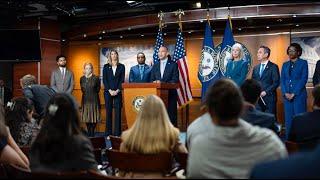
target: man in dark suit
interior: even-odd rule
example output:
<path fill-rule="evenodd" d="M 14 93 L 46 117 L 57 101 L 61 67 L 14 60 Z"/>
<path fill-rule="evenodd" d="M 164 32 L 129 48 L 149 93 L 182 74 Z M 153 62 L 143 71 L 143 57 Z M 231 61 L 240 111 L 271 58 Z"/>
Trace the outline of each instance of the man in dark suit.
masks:
<path fill-rule="evenodd" d="M 131 67 L 129 77 L 129 82 L 132 83 L 146 83 L 150 82 L 150 79 L 151 67 L 146 64 L 145 63 L 145 54 L 141 52 L 140 51 L 137 55 L 137 59 L 138 65 Z"/>
<path fill-rule="evenodd" d="M 251 79 L 247 79 L 241 86 L 241 90 L 244 98 L 246 102 L 245 109 L 245 110 L 241 118 L 251 124 L 270 129 L 277 133 L 279 132 L 275 117 L 273 114 L 262 112 L 256 109 L 255 106 L 259 99 L 261 94 L 262 88 L 258 81 Z"/>
<path fill-rule="evenodd" d="M 313 85 L 315 86 L 320 83 L 320 60 L 318 60 L 316 64 L 316 66 L 313 77 Z"/>
<path fill-rule="evenodd" d="M 6 103 L 12 99 L 12 92 L 9 88 L 5 86 L 5 84 L 4 80 L 0 79 L 0 100 L 4 105 L 8 104 Z"/>
<path fill-rule="evenodd" d="M 28 98 L 32 101 L 35 108 L 37 114 L 42 118 L 45 112 L 45 111 L 47 104 L 51 98 L 55 93 L 55 91 L 45 85 L 42 85 L 36 84 L 36 80 L 35 76 L 29 74 L 24 76 L 20 80 L 20 84 L 22 88 L 23 94 L 26 98 Z"/>
<path fill-rule="evenodd" d="M 318 146 L 316 150 L 312 152 L 299 153 L 289 157 L 288 159 L 274 161 L 260 164 L 253 168 L 250 179 L 312 179 L 310 178 L 317 179 L 320 177 L 320 173 L 319 169 L 320 165 L 320 146 Z"/>
<path fill-rule="evenodd" d="M 291 127 L 289 130 L 289 140 L 297 142 L 315 141 L 320 140 L 320 84 L 315 86 L 312 92 L 313 98 L 314 98 L 313 107 L 314 110 L 312 112 L 308 112 L 295 116 L 293 119 Z"/>
<path fill-rule="evenodd" d="M 159 48 L 158 56 L 159 56 L 160 61 L 154 64 L 151 71 L 151 81 L 155 83 L 165 82 L 166 83 L 178 83 L 179 81 L 179 75 L 178 66 L 175 62 L 171 60 L 170 56 L 168 55 L 168 51 L 167 47 L 163 46 Z M 177 91 L 175 90 L 169 90 L 168 99 L 168 111 L 169 117 L 171 121 L 174 126 L 177 126 Z"/>
<path fill-rule="evenodd" d="M 270 55 L 271 51 L 268 47 L 264 46 L 260 46 L 260 47 L 257 54 L 257 58 L 260 63 L 253 68 L 252 79 L 256 80 L 260 82 L 262 86 L 262 91 L 260 95 L 261 97 L 257 105 L 257 109 L 262 110 L 262 111 L 274 114 L 276 117 L 276 109 L 277 95 L 276 90 L 278 87 L 280 83 L 280 75 L 278 66 L 274 63 L 273 63 L 268 59 Z"/>

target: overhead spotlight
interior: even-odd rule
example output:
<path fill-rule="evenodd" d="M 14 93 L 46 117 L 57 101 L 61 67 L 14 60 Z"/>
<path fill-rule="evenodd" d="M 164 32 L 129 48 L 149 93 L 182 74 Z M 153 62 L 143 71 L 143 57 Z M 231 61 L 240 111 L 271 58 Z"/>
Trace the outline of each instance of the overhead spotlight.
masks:
<path fill-rule="evenodd" d="M 187 32 L 190 34 L 193 32 L 191 31 Z"/>
<path fill-rule="evenodd" d="M 83 37 L 86 38 L 87 36 L 87 34 L 83 34 Z"/>
<path fill-rule="evenodd" d="M 65 42 L 66 40 L 67 39 L 62 39 L 62 42 Z"/>
<path fill-rule="evenodd" d="M 100 42 L 96 44 L 100 45 L 98 46 L 101 46 L 103 44 Z"/>
<path fill-rule="evenodd" d="M 267 26 L 266 25 L 266 29 L 269 29 L 271 27 Z"/>
<path fill-rule="evenodd" d="M 103 30 L 102 33 L 105 34 L 106 32 L 107 31 Z"/>
<path fill-rule="evenodd" d="M 144 37 L 144 34 L 142 34 L 139 36 Z"/>
<path fill-rule="evenodd" d="M 245 20 L 249 19 L 247 18 L 249 17 L 244 17 Z"/>
<path fill-rule="evenodd" d="M 136 2 L 134 1 L 126 1 L 128 4 Z"/>
<path fill-rule="evenodd" d="M 296 27 L 299 27 L 299 24 L 296 24 Z"/>
<path fill-rule="evenodd" d="M 102 40 L 102 36 L 99 36 L 99 40 Z"/>
<path fill-rule="evenodd" d="M 240 31 L 243 29 L 239 28 L 237 29 Z"/>
<path fill-rule="evenodd" d="M 121 34 L 120 38 L 122 39 L 123 37 Z"/>
<path fill-rule="evenodd" d="M 203 23 L 203 20 L 200 20 L 200 23 Z"/>
<path fill-rule="evenodd" d="M 276 20 L 279 22 L 280 22 L 284 21 L 281 19 Z"/>
<path fill-rule="evenodd" d="M 298 16 L 294 15 L 291 17 L 295 18 Z"/>
<path fill-rule="evenodd" d="M 197 8 L 201 8 L 201 2 L 197 2 L 196 5 Z"/>
<path fill-rule="evenodd" d="M 128 27 L 129 32 L 131 29 L 131 27 Z"/>
<path fill-rule="evenodd" d="M 168 34 L 166 33 L 162 34 L 165 36 Z"/>
<path fill-rule="evenodd" d="M 212 32 L 215 32 L 217 30 L 213 29 Z"/>

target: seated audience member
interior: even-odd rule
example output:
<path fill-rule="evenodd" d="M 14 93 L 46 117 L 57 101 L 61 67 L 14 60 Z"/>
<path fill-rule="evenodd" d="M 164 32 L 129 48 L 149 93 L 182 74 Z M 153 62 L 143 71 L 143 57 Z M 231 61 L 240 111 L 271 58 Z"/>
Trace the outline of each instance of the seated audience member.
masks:
<path fill-rule="evenodd" d="M 235 83 L 228 79 L 222 79 L 215 82 L 213 86 L 210 87 L 206 100 L 206 105 L 214 125 L 211 131 L 205 134 L 199 134 L 191 143 L 188 160 L 187 175 L 188 178 L 209 178 L 213 179 L 218 178 L 248 178 L 250 169 L 256 164 L 260 162 L 280 159 L 287 156 L 287 152 L 285 147 L 275 133 L 268 129 L 252 125 L 239 118 L 243 107 L 243 98 L 240 91 Z"/>
<path fill-rule="evenodd" d="M 182 152 L 187 153 L 187 150 L 184 145 L 179 142 L 179 130 L 173 126 L 169 119 L 165 106 L 162 100 L 158 97 L 154 95 L 150 95 L 144 102 L 137 116 L 136 120 L 131 128 L 124 132 L 123 132 L 121 137 L 123 141 L 122 142 L 120 147 L 120 151 L 125 152 L 130 152 L 142 154 L 155 154 L 163 152 Z M 119 176 L 135 177 L 136 173 L 122 172 Z M 138 175 L 141 177 L 141 174 Z"/>
<path fill-rule="evenodd" d="M 251 79 L 247 79 L 241 86 L 242 95 L 243 95 L 245 102 L 245 109 L 243 114 L 241 118 L 251 124 L 270 129 L 277 133 L 278 132 L 278 128 L 277 128 L 275 116 L 273 114 L 262 112 L 256 109 L 255 106 L 259 100 L 262 89 L 262 88 L 258 81 Z"/>
<path fill-rule="evenodd" d="M 204 134 L 210 132 L 213 128 L 212 120 L 209 113 L 208 112 L 204 114 L 196 119 L 188 126 L 187 131 L 187 147 L 190 148 L 191 142 L 194 140 L 196 136 L 200 134 Z"/>
<path fill-rule="evenodd" d="M 286 159 L 260 164 L 253 168 L 251 175 L 251 179 L 312 179 L 317 179 L 320 177 L 320 173 L 319 169 L 320 165 L 320 145 L 314 151 L 310 152 L 298 153 L 293 155 Z"/>
<path fill-rule="evenodd" d="M 8 102 L 6 110 L 6 117 L 5 117 L 7 124 L 14 139 L 19 146 L 30 146 L 33 141 L 37 135 L 38 132 L 40 128 L 39 127 L 35 119 L 32 118 L 33 111 L 33 107 L 32 102 L 28 99 L 24 97 L 17 97 Z"/>
<path fill-rule="evenodd" d="M 39 117 L 42 118 L 43 117 L 45 112 L 45 108 L 50 98 L 55 94 L 54 90 L 45 85 L 42 85 L 36 84 L 36 80 L 35 76 L 29 74 L 24 76 L 20 79 L 20 84 L 23 91 L 23 95 L 28 98 L 32 101 L 35 108 L 37 114 L 41 116 Z"/>
<path fill-rule="evenodd" d="M 64 171 L 66 172 L 92 169 L 93 170 L 97 170 L 97 163 L 94 156 L 92 144 L 88 138 L 80 132 L 80 120 L 77 106 L 75 101 L 69 94 L 57 94 L 49 100 L 41 129 L 36 139 L 31 147 L 30 154 L 30 167 L 32 171 L 53 172 Z"/>
<path fill-rule="evenodd" d="M 289 131 L 289 140 L 297 142 L 304 142 L 312 140 L 319 140 L 320 138 L 320 85 L 316 85 L 312 91 L 312 95 L 314 99 L 313 104 L 313 111 L 300 114 L 294 117 L 292 123 L 291 127 Z"/>
<path fill-rule="evenodd" d="M 15 142 L 12 137 L 9 130 L 5 125 L 4 110 L 2 103 L 0 101 L 0 161 L 1 163 L 12 164 L 19 166 L 25 169 L 29 169 L 29 161 L 28 159 Z"/>

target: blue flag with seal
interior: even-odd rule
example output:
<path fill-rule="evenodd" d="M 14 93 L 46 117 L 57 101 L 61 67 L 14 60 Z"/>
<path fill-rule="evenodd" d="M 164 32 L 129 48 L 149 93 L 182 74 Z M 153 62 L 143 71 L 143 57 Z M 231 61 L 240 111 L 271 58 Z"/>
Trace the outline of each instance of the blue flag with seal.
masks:
<path fill-rule="evenodd" d="M 229 15 L 226 23 L 226 27 L 224 33 L 223 40 L 221 46 L 217 48 L 219 51 L 220 52 L 219 57 L 219 65 L 222 76 L 224 76 L 224 75 L 226 71 L 226 66 L 228 61 L 231 57 L 231 49 L 232 47 L 235 43 L 232 31 L 232 27 L 231 18 Z"/>
<path fill-rule="evenodd" d="M 203 42 L 203 46 L 199 65 L 198 77 L 202 84 L 202 91 L 201 93 L 202 101 L 204 100 L 206 96 L 206 92 L 209 86 L 215 82 L 215 81 L 221 77 L 219 70 L 219 62 L 217 58 L 217 53 L 214 47 L 212 31 L 212 30 L 210 25 L 208 21 L 206 24 L 205 34 Z"/>

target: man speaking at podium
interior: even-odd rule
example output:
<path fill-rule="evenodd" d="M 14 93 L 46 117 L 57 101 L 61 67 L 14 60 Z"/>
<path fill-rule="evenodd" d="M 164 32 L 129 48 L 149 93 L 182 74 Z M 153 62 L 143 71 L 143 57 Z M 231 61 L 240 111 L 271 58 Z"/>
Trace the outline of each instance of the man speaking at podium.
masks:
<path fill-rule="evenodd" d="M 159 50 L 158 54 L 160 61 L 156 63 L 155 63 L 151 71 L 151 81 L 154 83 L 178 83 L 179 81 L 179 75 L 178 66 L 175 62 L 171 60 L 171 58 L 168 53 L 168 48 L 164 46 L 163 46 L 159 48 Z M 168 111 L 169 117 L 173 125 L 177 127 L 177 91 L 174 89 L 170 90 L 169 89 L 168 100 Z"/>

